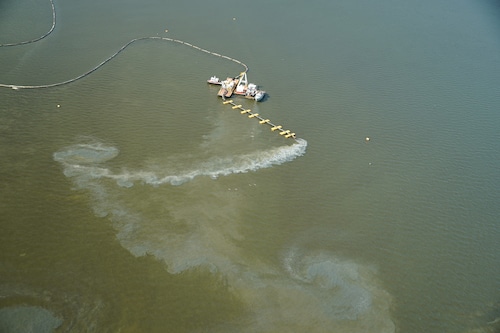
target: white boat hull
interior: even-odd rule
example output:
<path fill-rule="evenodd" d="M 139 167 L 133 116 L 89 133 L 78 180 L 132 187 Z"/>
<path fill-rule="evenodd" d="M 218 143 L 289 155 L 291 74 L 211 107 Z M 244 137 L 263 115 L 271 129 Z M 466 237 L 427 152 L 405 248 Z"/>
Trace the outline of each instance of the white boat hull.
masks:
<path fill-rule="evenodd" d="M 265 92 L 263 91 L 257 91 L 254 98 L 256 101 L 260 101 L 264 98 L 265 94 Z"/>

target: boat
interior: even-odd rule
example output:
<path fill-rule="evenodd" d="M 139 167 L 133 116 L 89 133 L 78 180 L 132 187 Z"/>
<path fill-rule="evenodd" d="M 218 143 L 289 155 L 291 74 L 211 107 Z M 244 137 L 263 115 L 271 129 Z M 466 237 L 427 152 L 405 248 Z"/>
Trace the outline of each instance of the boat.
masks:
<path fill-rule="evenodd" d="M 266 92 L 262 90 L 257 90 L 255 95 L 254 97 L 255 101 L 259 102 L 260 101 L 265 97 Z"/>
<path fill-rule="evenodd" d="M 213 76 L 208 80 L 207 81 L 208 83 L 218 85 L 222 85 L 222 81 L 220 81 L 220 80 L 217 76 Z"/>
<path fill-rule="evenodd" d="M 246 98 L 253 99 L 257 101 L 261 101 L 264 97 L 266 93 L 265 91 L 261 90 L 258 89 L 257 85 L 248 82 L 247 76 L 245 72 L 244 72 L 240 74 L 239 81 L 236 88 L 234 93 L 238 95 L 242 95 L 246 97 Z"/>
<path fill-rule="evenodd" d="M 207 80 L 207 83 L 221 86 L 218 92 L 218 95 L 224 98 L 231 97 L 234 92 L 234 94 L 243 96 L 249 99 L 253 99 L 256 101 L 261 101 L 266 96 L 266 92 L 258 89 L 257 85 L 252 83 L 248 83 L 246 72 L 242 72 L 237 76 L 233 78 L 229 77 L 226 80 L 222 81 L 216 76 L 212 76 L 211 78 Z"/>
<path fill-rule="evenodd" d="M 228 77 L 227 79 L 221 82 L 221 87 L 218 93 L 218 96 L 225 97 L 231 97 L 239 82 L 239 77 L 233 78 Z"/>

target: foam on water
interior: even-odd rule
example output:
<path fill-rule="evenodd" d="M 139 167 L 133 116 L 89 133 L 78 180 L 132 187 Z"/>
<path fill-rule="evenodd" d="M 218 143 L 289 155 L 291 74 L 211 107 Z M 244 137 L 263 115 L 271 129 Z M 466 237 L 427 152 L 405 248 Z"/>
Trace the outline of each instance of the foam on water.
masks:
<path fill-rule="evenodd" d="M 109 314 L 109 310 L 100 299 L 94 299 L 95 295 L 75 293 L 62 290 L 35 289 L 21 284 L 0 284 L 0 294 L 4 307 L 0 308 L 0 332 L 18 333 L 41 332 L 102 332 L 99 328 Z"/>
<path fill-rule="evenodd" d="M 59 162 L 75 165 L 88 164 L 95 164 L 105 162 L 117 156 L 119 152 L 116 148 L 104 145 L 100 143 L 86 143 L 82 144 L 77 144 L 54 154 L 54 159 Z"/>
<path fill-rule="evenodd" d="M 70 146 L 55 153 L 53 158 L 63 166 L 65 175 L 72 179 L 77 189 L 87 190 L 93 199 L 92 208 L 97 216 L 107 217 L 117 231 L 117 237 L 123 247 L 135 256 L 152 255 L 164 262 L 171 274 L 177 274 L 194 268 L 223 276 L 233 294 L 248 308 L 249 318 L 217 328 L 217 332 L 308 331 L 366 332 L 391 332 L 395 330 L 389 314 L 390 297 L 376 282 L 374 271 L 351 260 L 337 258 L 334 254 L 322 251 L 308 252 L 294 245 L 283 257 L 283 266 L 277 267 L 263 263 L 257 259 L 249 260 L 237 242 L 242 239 L 240 212 L 247 204 L 244 196 L 235 195 L 217 182 L 198 182 L 189 187 L 187 200 L 168 201 L 173 197 L 184 194 L 185 187 L 161 186 L 182 184 L 200 176 L 217 177 L 259 170 L 288 162 L 304 154 L 307 144 L 306 140 L 298 140 L 296 144 L 241 155 L 209 157 L 186 168 L 187 162 L 180 158 L 175 159 L 183 166 L 167 165 L 155 165 L 145 170 L 129 171 L 124 167 L 117 172 L 106 166 L 105 162 L 118 154 L 118 149 L 98 142 Z M 150 185 L 149 187 L 132 187 L 135 182 Z M 134 196 L 134 190 L 141 193 Z"/>
<path fill-rule="evenodd" d="M 330 331 L 335 332 L 395 332 L 395 326 L 391 320 L 389 311 L 390 299 L 389 295 L 377 286 L 373 273 L 361 265 L 349 260 L 340 260 L 332 254 L 323 253 L 313 254 L 308 253 L 301 257 L 295 257 L 288 259 L 288 263 L 293 263 L 299 271 L 290 276 L 280 271 L 272 275 L 256 275 L 250 278 L 248 274 L 242 279 L 237 279 L 232 283 L 237 285 L 236 290 L 244 295 L 245 302 L 255 311 L 257 325 L 253 331 L 299 331 L 322 332 Z M 348 275 L 353 270 L 358 274 L 355 278 Z"/>
<path fill-rule="evenodd" d="M 108 169 L 97 165 L 118 156 L 119 149 L 99 143 L 89 143 L 73 145 L 54 153 L 54 159 L 65 166 L 65 175 L 69 177 L 85 174 L 93 178 L 108 178 L 116 180 L 117 184 L 124 187 L 132 187 L 134 182 L 139 181 L 146 184 L 155 185 L 169 184 L 174 185 L 180 185 L 199 176 L 208 176 L 214 179 L 232 174 L 244 173 L 274 166 L 289 162 L 304 154 L 307 146 L 307 141 L 299 138 L 294 145 L 284 146 L 263 151 L 257 151 L 248 154 L 218 157 L 214 157 L 208 160 L 179 171 L 174 174 L 165 169 L 161 172 L 144 170 L 138 171 L 123 171 L 119 173 L 114 173 Z"/>
<path fill-rule="evenodd" d="M 367 286 L 363 286 L 365 277 L 363 275 L 374 274 L 367 268 L 359 265 L 353 262 L 337 258 L 332 254 L 328 254 L 324 252 L 316 253 L 309 253 L 306 255 L 298 255 L 298 249 L 295 248 L 290 250 L 285 257 L 284 262 L 284 267 L 291 277 L 308 285 L 314 285 L 326 291 L 335 291 L 335 296 L 330 301 L 327 308 L 331 315 L 339 318 L 353 320 L 369 311 L 373 303 L 372 295 Z"/>
<path fill-rule="evenodd" d="M 62 321 L 61 319 L 56 317 L 49 311 L 38 306 L 19 306 L 0 309 L 0 332 L 21 333 L 28 333 L 33 332 L 44 333 L 44 332 L 48 333 L 52 332 L 61 325 Z"/>

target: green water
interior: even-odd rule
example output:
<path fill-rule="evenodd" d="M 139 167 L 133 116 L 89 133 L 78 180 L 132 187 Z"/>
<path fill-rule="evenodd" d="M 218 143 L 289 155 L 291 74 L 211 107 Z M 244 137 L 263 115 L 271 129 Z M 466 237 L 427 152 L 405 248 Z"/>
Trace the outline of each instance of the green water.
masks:
<path fill-rule="evenodd" d="M 236 2 L 90 1 L 56 2 L 57 26 L 49 37 L 30 45 L 0 48 L 0 83 L 22 85 L 50 84 L 73 78 L 92 68 L 133 38 L 155 35 L 176 38 L 243 61 L 250 67 L 249 78 L 269 93 L 262 104 L 240 99 L 242 105 L 297 133 L 298 141 L 286 139 L 220 102 L 216 88 L 204 83 L 211 76 L 235 76 L 243 67 L 176 43 L 147 40 L 136 43 L 95 73 L 74 83 L 56 88 L 28 90 L 0 89 L 0 332 L 497 332 L 500 328 L 499 136 L 500 72 L 499 8 L 494 2 L 478 1 L 400 3 L 393 1 Z M 35 38 L 50 29 L 51 13 L 49 1 L 0 1 L 0 44 Z"/>

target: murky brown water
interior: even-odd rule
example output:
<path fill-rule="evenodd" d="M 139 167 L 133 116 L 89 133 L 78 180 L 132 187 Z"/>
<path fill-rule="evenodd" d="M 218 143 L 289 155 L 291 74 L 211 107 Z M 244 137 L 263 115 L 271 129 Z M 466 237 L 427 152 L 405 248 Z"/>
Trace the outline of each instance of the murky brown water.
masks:
<path fill-rule="evenodd" d="M 167 4 L 157 1 L 57 2 L 57 27 L 49 37 L 34 44 L 0 49 L 1 83 L 22 85 L 60 82 L 76 76 L 98 64 L 132 38 L 158 35 L 178 38 L 246 62 L 250 67 L 249 78 L 270 93 L 267 100 L 259 104 L 242 99 L 241 104 L 297 133 L 299 141 L 286 139 L 220 103 L 215 88 L 204 83 L 211 75 L 234 76 L 242 70 L 237 65 L 181 45 L 152 41 L 138 42 L 89 77 L 60 88 L 33 90 L 0 89 L 0 332 L 452 332 L 496 332 L 500 315 L 499 244 L 499 154 L 498 33 L 495 8 L 463 1 L 450 7 L 430 2 L 416 4 L 328 2 L 319 1 L 312 4 L 206 2 Z M 32 38 L 50 27 L 50 3 L 43 1 L 0 2 L 0 43 Z"/>

